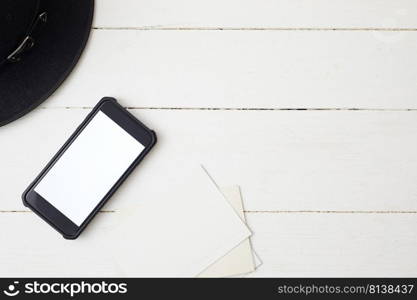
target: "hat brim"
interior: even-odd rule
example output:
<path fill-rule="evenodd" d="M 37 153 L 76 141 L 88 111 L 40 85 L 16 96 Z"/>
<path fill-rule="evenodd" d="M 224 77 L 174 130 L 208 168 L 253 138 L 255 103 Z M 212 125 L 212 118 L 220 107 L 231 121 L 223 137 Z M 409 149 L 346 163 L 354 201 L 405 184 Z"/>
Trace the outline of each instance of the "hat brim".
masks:
<path fill-rule="evenodd" d="M 25 54 L 20 62 L 8 63 L 0 67 L 0 126 L 7 124 L 25 115 L 43 102 L 58 88 L 71 72 L 78 61 L 86 45 L 91 29 L 94 11 L 94 0 L 67 0 L 63 1 L 49 0 L 41 0 L 42 10 L 48 13 L 48 19 L 36 40 L 36 45 Z"/>

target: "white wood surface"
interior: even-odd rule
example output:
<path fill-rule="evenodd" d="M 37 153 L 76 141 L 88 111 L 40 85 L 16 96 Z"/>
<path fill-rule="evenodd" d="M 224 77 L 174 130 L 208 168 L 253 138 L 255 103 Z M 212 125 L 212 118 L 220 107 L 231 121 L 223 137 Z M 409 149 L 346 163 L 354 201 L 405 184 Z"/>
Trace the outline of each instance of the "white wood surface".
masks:
<path fill-rule="evenodd" d="M 249 224 L 254 229 L 253 244 L 264 263 L 252 276 L 275 276 L 286 277 L 309 276 L 408 276 L 413 277 L 417 276 L 416 252 L 417 242 L 414 231 L 416 216 L 410 214 L 265 214 L 248 213 L 247 217 Z M 136 239 L 127 240 L 124 245 L 116 245 L 112 242 L 112 229 L 120 220 L 120 213 L 100 213 L 83 235 L 77 241 L 68 241 L 61 238 L 46 224 L 32 213 L 0 214 L 0 238 L 2 242 L 0 249 L 0 276 L 18 277 L 23 276 L 43 276 L 47 277 L 60 276 L 135 276 L 134 273 L 124 273 L 116 258 L 123 253 L 123 248 L 132 243 L 141 243 Z"/>
<path fill-rule="evenodd" d="M 164 184 L 161 180 L 173 164 L 179 165 L 194 160 L 205 165 L 214 178 L 222 185 L 237 183 L 242 187 L 246 210 L 349 210 L 396 210 L 417 211 L 417 187 L 414 183 L 417 176 L 417 112 L 340 111 L 259 111 L 155 110 L 130 110 L 158 133 L 158 143 L 151 155 L 132 176 L 119 195 L 122 201 L 138 201 L 138 189 L 142 197 L 152 197 L 155 189 Z M 41 109 L 8 127 L 0 128 L 0 139 L 5 146 L 0 157 L 0 163 L 8 172 L 0 172 L 0 182 L 11 182 L 3 188 L 4 199 L 1 204 L 3 209 L 14 210 L 21 208 L 19 197 L 22 191 L 39 172 L 87 114 L 89 109 Z M 116 209 L 120 206 L 119 199 L 109 202 L 108 209 Z"/>
<path fill-rule="evenodd" d="M 95 26 L 100 27 L 193 28 L 198 27 L 207 28 L 417 28 L 417 6 L 415 0 L 365 0 L 272 0 L 214 0 L 210 1 L 196 0 L 98 0 L 96 4 L 98 11 Z"/>
<path fill-rule="evenodd" d="M 417 74 L 417 31 L 405 32 L 335 31 L 151 31 L 129 30 L 95 30 L 80 65 L 61 89 L 45 103 L 43 107 L 93 106 L 98 98 L 105 94 L 126 98 L 126 105 L 137 107 L 171 107 L 258 108 L 387 108 L 403 109 L 416 108 L 415 89 Z"/>
<path fill-rule="evenodd" d="M 406 276 L 415 277 L 417 273 L 417 258 L 416 253 L 417 241 L 415 232 L 416 214 L 260 214 L 248 214 L 247 218 L 255 233 L 252 239 L 258 253 L 263 261 L 262 267 L 251 276 L 262 277 L 298 277 L 302 276 L 321 277 L 338 277 L 342 276 L 353 277 L 397 277 Z"/>
<path fill-rule="evenodd" d="M 253 246 L 265 264 L 251 276 L 416 276 L 417 222 L 417 150 L 417 18 L 417 2 L 410 0 L 387 1 L 297 0 L 222 1 L 180 0 L 96 0 L 95 26 L 87 49 L 75 71 L 60 89 L 38 109 L 22 119 L 0 129 L 0 242 L 0 276 L 135 276 L 122 273 L 114 258 L 124 252 L 108 243 L 111 230 L 128 207 L 140 201 L 140 197 L 159 197 L 167 194 L 162 190 L 165 168 L 192 160 L 203 162 L 220 185 L 241 184 L 249 224 L 254 233 Z M 20 194 L 102 96 L 115 96 L 138 117 L 158 132 L 159 142 L 156 148 L 120 190 L 78 241 L 65 241 L 42 221 L 21 205 Z"/>

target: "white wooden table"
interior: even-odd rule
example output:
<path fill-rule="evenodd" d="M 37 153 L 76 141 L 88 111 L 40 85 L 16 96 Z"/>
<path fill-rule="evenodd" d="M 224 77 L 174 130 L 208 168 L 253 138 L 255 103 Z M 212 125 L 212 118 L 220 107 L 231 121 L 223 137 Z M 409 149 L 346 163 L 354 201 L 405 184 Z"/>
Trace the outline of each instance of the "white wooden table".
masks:
<path fill-rule="evenodd" d="M 253 245 L 265 264 L 251 276 L 417 276 L 417 2 L 413 0 L 210 0 L 97 0 L 94 28 L 87 49 L 75 71 L 60 89 L 38 109 L 22 119 L 0 129 L 0 241 L 0 276 L 120 276 L 118 268 L 102 249 L 90 249 L 88 241 L 100 230 L 109 226 L 124 204 L 140 200 L 135 191 L 141 190 L 141 198 L 152 194 L 152 188 L 141 185 L 143 181 L 156 182 L 163 172 L 157 161 L 170 155 L 179 161 L 198 155 L 213 172 L 221 185 L 239 184 L 242 189 L 248 221 L 254 233 Z M 105 95 L 116 97 L 138 117 L 159 133 L 159 143 L 153 153 L 105 208 L 79 241 L 66 241 L 21 205 L 20 194 L 98 100 Z M 99 254 L 86 257 L 85 248 Z"/>

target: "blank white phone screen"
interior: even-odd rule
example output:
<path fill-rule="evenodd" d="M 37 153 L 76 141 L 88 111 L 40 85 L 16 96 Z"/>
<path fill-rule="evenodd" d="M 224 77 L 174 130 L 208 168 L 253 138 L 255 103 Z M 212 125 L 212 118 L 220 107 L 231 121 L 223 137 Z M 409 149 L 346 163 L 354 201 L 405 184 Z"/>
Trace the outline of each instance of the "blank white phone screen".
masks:
<path fill-rule="evenodd" d="M 99 111 L 34 189 L 42 197 L 79 227 L 92 211 L 120 178 L 127 169 L 141 153 L 145 147 L 105 114 Z"/>

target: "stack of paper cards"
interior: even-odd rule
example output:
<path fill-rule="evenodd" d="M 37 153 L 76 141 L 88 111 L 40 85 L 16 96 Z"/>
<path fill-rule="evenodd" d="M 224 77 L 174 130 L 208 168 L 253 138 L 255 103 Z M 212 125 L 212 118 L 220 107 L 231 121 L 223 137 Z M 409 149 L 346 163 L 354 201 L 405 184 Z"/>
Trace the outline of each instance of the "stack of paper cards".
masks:
<path fill-rule="evenodd" d="M 261 265 L 261 261 L 252 249 L 251 243 L 249 238 L 247 238 L 223 257 L 222 257 L 197 276 L 200 277 L 226 277 L 246 274 L 252 272 Z M 220 189 L 227 200 L 232 206 L 241 219 L 245 222 L 245 219 L 242 200 L 239 186 L 232 186 L 228 187 L 221 187 Z"/>
<path fill-rule="evenodd" d="M 225 188 L 220 191 L 200 165 L 190 166 L 188 177 L 176 178 L 167 176 L 166 180 L 169 184 L 156 190 L 152 199 L 142 199 L 133 207 L 128 207 L 120 215 L 118 226 L 112 234 L 114 243 L 105 246 L 112 248 L 124 248 L 114 253 L 124 253 L 123 257 L 118 255 L 115 259 L 124 275 L 140 277 L 215 277 L 230 276 L 254 271 L 256 265 L 249 240 L 251 233 L 245 223 L 240 192 L 238 187 Z M 135 228 L 136 235 L 131 235 L 132 230 L 126 230 L 131 227 Z"/>

